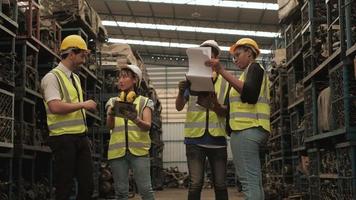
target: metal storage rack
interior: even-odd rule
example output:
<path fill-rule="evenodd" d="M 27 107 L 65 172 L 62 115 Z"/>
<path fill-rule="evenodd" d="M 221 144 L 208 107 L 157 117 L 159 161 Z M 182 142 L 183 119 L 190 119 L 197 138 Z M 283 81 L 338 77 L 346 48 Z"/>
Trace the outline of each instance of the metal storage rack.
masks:
<path fill-rule="evenodd" d="M 309 188 L 309 195 L 303 195 L 307 199 L 356 199 L 356 155 L 355 151 L 356 131 L 356 103 L 356 82 L 355 71 L 356 39 L 355 31 L 356 13 L 356 2 L 348 0 L 309 0 L 301 3 L 300 12 L 296 12 L 291 16 L 295 20 L 301 20 L 302 44 L 299 49 L 293 49 L 292 54 L 287 52 L 288 84 L 289 102 L 288 109 L 290 117 L 290 128 L 292 139 L 292 150 L 294 159 L 293 164 L 294 172 L 301 161 L 297 159 L 306 152 L 310 161 L 310 168 L 307 174 L 294 176 L 294 188 L 300 188 L 301 179 L 308 180 L 302 184 Z M 320 127 L 321 122 L 317 121 L 322 107 L 318 106 L 318 100 L 322 91 L 330 87 L 330 127 L 325 129 Z M 293 25 L 285 19 L 286 27 L 285 33 L 287 49 L 289 41 L 295 42 L 297 34 L 290 30 Z M 304 98 L 296 98 L 297 83 L 301 81 L 302 85 Z M 292 193 L 302 193 L 304 191 L 293 191 Z"/>
<path fill-rule="evenodd" d="M 288 77 L 285 69 L 282 68 L 277 70 L 277 75 L 274 80 L 272 80 L 270 88 L 271 95 L 271 133 L 268 142 L 268 150 L 269 150 L 266 161 L 266 184 L 270 188 L 275 188 L 279 194 L 282 194 L 278 198 L 274 196 L 274 199 L 283 199 L 281 198 L 290 192 L 287 186 L 291 184 L 293 179 L 292 172 L 292 166 L 291 141 L 291 136 L 289 128 L 289 119 L 287 110 L 288 104 L 288 98 L 287 87 L 288 89 L 287 79 Z M 267 193 L 271 193 L 268 190 Z"/>
<path fill-rule="evenodd" d="M 17 1 L 9 1 L 10 4 L 0 3 L 0 18 L 1 22 L 0 27 L 0 90 L 0 143 L 0 182 L 1 188 L 0 193 L 0 197 L 9 200 L 13 199 L 13 193 L 12 193 L 14 186 L 13 178 L 14 172 L 13 173 L 14 160 L 13 156 L 14 152 L 14 120 L 15 96 L 14 92 L 15 80 L 14 66 L 15 62 L 15 39 L 18 26 L 17 21 Z"/>

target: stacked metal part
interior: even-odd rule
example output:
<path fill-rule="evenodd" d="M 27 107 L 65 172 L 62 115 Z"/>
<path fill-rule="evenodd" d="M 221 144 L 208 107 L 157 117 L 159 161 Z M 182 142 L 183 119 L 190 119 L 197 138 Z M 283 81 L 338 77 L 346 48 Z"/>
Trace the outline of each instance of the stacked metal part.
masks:
<path fill-rule="evenodd" d="M 97 13 L 84 1 L 75 1 L 19 0 L 17 1 L 2 1 L 0 8 L 2 25 L 0 29 L 1 40 L 0 57 L 1 70 L 0 77 L 0 96 L 1 100 L 0 107 L 1 111 L 0 116 L 0 144 L 1 152 L 7 153 L 7 158 L 0 157 L 1 171 L 6 171 L 10 180 L 3 176 L 1 181 L 4 185 L 0 192 L 4 192 L 8 199 L 49 199 L 53 197 L 52 186 L 52 162 L 51 151 L 45 142 L 48 135 L 45 110 L 40 92 L 40 80 L 45 74 L 58 64 L 60 58 L 58 54 L 61 39 L 70 34 L 77 34 L 82 36 L 86 41 L 92 53 L 87 63 L 83 66 L 78 74 L 81 79 L 84 96 L 99 102 L 101 101 L 102 75 L 100 71 L 100 52 L 98 48 L 105 39 L 107 34 L 105 29 L 102 25 Z M 103 109 L 99 109 L 98 113 L 87 113 L 87 119 L 89 130 L 88 134 L 93 144 L 93 157 L 95 170 L 95 192 L 98 196 L 99 170 L 104 153 L 103 140 L 99 131 L 102 125 Z M 14 184 L 5 184 L 12 181 Z"/>
<path fill-rule="evenodd" d="M 289 192 L 286 186 L 292 182 L 292 173 L 291 166 L 292 162 L 291 151 L 291 137 L 289 129 L 289 119 L 287 115 L 288 97 L 287 73 L 284 64 L 272 66 L 272 73 L 270 77 L 271 85 L 270 84 L 271 107 L 271 133 L 267 143 L 267 154 L 264 167 L 264 186 L 266 195 L 266 199 L 276 199 L 279 195 L 283 195 Z"/>
<path fill-rule="evenodd" d="M 356 110 L 356 83 L 353 63 L 356 53 L 356 38 L 354 32 L 354 11 L 356 7 L 355 1 L 344 0 L 338 1 L 309 0 L 303 2 L 287 1 L 295 7 L 284 14 L 280 21 L 284 38 L 286 50 L 286 64 L 288 80 L 288 105 L 283 107 L 288 110 L 291 139 L 291 149 L 292 166 L 280 164 L 270 168 L 267 160 L 265 174 L 267 186 L 266 191 L 272 191 L 268 199 L 356 199 L 356 183 L 355 148 L 356 118 L 354 114 Z M 283 183 L 269 175 L 281 171 L 292 171 L 293 178 L 291 183 Z M 267 157 L 273 157 L 278 146 L 273 143 L 268 144 L 272 150 Z M 273 132 L 279 128 L 274 125 L 274 117 L 272 113 L 271 123 Z M 277 102 L 274 95 L 271 95 L 272 103 Z M 302 41 L 300 46 L 299 39 L 301 35 Z M 273 111 L 277 106 L 272 106 Z M 286 7 L 280 7 L 282 11 Z M 301 26 L 295 22 L 301 22 Z"/>

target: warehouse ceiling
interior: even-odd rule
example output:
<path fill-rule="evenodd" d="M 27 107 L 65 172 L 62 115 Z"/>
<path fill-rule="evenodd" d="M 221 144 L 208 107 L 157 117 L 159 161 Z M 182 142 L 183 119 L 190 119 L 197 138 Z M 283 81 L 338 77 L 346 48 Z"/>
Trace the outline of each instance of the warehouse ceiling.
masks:
<path fill-rule="evenodd" d="M 253 0 L 253 2 L 246 2 L 215 0 L 211 1 L 193 0 L 130 0 L 126 1 L 118 0 L 87 0 L 99 14 L 108 31 L 109 37 L 111 42 L 123 42 L 131 44 L 134 50 L 138 50 L 141 55 L 166 55 L 185 56 L 185 48 L 190 46 L 197 45 L 208 39 L 215 39 L 224 50 L 223 56 L 227 57 L 227 47 L 234 43 L 239 38 L 248 36 L 255 39 L 259 44 L 261 49 L 269 50 L 274 42 L 274 38 L 278 31 L 278 7 L 275 0 Z"/>

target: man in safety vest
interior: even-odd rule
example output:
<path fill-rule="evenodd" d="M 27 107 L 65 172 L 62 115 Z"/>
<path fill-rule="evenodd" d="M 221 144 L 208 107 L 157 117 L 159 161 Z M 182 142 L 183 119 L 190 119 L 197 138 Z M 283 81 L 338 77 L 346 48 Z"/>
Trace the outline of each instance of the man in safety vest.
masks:
<path fill-rule="evenodd" d="M 230 143 L 237 175 L 241 183 L 246 200 L 264 200 L 264 194 L 262 180 L 261 165 L 259 155 L 260 146 L 266 141 L 270 132 L 270 110 L 269 81 L 267 73 L 261 65 L 256 62 L 256 57 L 260 54 L 260 50 L 256 42 L 249 38 L 242 38 L 230 47 L 230 52 L 233 56 L 233 59 L 236 66 L 244 71 L 238 79 L 223 68 L 218 59 L 212 59 L 205 64 L 210 66 L 221 74 L 232 86 L 229 95 L 229 124 L 232 130 Z"/>
<path fill-rule="evenodd" d="M 226 180 L 227 148 L 225 126 L 227 111 L 225 104 L 225 99 L 228 89 L 228 83 L 217 73 L 213 71 L 213 80 L 215 93 L 206 95 L 190 96 L 189 84 L 186 80 L 179 83 L 179 92 L 176 98 L 176 110 L 181 111 L 188 102 L 188 106 L 184 131 L 186 148 L 186 152 L 189 174 L 189 185 L 188 200 L 199 200 L 201 197 L 201 192 L 204 181 L 204 175 L 206 158 L 207 157 L 212 171 L 212 180 L 214 185 L 215 195 L 215 199 L 220 200 L 227 200 L 228 196 Z M 199 45 L 202 47 L 211 47 L 212 58 L 217 58 L 221 51 L 215 40 L 208 40 Z"/>
<path fill-rule="evenodd" d="M 109 100 L 106 105 L 107 111 L 107 125 L 111 130 L 111 134 L 108 151 L 108 157 L 113 174 L 116 196 L 118 200 L 127 200 L 129 189 L 129 169 L 132 168 L 135 181 L 139 192 L 143 200 L 154 200 L 154 195 L 151 184 L 149 151 L 151 144 L 149 132 L 151 125 L 151 115 L 154 108 L 153 101 L 141 95 L 136 95 L 142 76 L 142 71 L 135 65 L 128 65 L 121 68 L 121 70 L 117 73 L 119 90 L 121 91 L 119 97 L 114 97 Z M 117 113 L 113 112 L 116 103 L 122 103 L 123 106 L 115 110 Z"/>
<path fill-rule="evenodd" d="M 90 143 L 86 134 L 87 130 L 85 110 L 96 110 L 97 104 L 92 100 L 83 101 L 83 93 L 79 77 L 74 73 L 85 61 L 88 53 L 87 44 L 79 35 L 70 35 L 63 39 L 60 48 L 62 59 L 58 66 L 45 75 L 42 80 L 41 85 L 43 97 L 45 103 L 49 133 L 48 143 L 54 155 L 55 195 L 55 200 L 68 200 L 72 191 L 73 185 L 73 178 L 76 178 L 78 182 L 78 200 L 87 200 L 91 199 L 93 188 L 93 165 L 91 156 Z"/>

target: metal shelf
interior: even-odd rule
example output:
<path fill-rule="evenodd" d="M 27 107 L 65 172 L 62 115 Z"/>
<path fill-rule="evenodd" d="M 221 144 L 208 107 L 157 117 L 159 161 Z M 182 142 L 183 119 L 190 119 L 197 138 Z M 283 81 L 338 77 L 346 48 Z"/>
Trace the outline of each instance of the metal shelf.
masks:
<path fill-rule="evenodd" d="M 82 69 L 88 74 L 91 75 L 88 77 L 94 78 L 92 79 L 98 80 L 98 79 L 96 75 L 91 72 L 93 71 L 91 71 L 86 67 L 82 65 L 81 68 Z"/>
<path fill-rule="evenodd" d="M 23 144 L 22 146 L 24 150 L 29 150 L 43 152 L 50 153 L 52 152 L 50 148 L 47 146 L 35 146 Z"/>
<path fill-rule="evenodd" d="M 4 26 L 0 24 L 0 28 L 3 32 L 4 33 L 5 33 L 12 37 L 16 37 L 16 34 Z"/>
<path fill-rule="evenodd" d="M 291 109 L 295 107 L 303 102 L 304 102 L 304 98 L 305 97 L 301 98 L 295 101 L 295 102 L 288 106 L 288 109 Z"/>
<path fill-rule="evenodd" d="M 36 97 L 41 99 L 43 98 L 41 94 L 40 93 L 29 88 L 16 87 L 15 90 L 16 96 L 15 94 L 16 99 L 21 98 L 24 96 L 26 96 L 26 94 L 24 93 L 30 94 Z M 22 96 L 18 94 L 23 94 Z"/>
<path fill-rule="evenodd" d="M 14 146 L 14 144 L 12 143 L 0 142 L 0 147 L 11 148 L 15 147 Z"/>
<path fill-rule="evenodd" d="M 286 65 L 288 69 L 288 66 L 290 66 L 290 64 L 294 62 L 296 59 L 297 58 L 302 55 L 302 50 L 299 50 L 287 63 Z"/>
<path fill-rule="evenodd" d="M 283 154 L 282 153 L 282 150 L 278 150 L 280 151 L 272 152 L 268 155 L 274 156 Z"/>
<path fill-rule="evenodd" d="M 341 128 L 343 129 L 340 129 L 324 133 L 320 133 L 320 134 L 309 137 L 305 139 L 306 144 L 307 143 L 316 141 L 326 139 L 337 136 L 341 135 L 346 133 L 346 132 L 345 128 Z"/>
<path fill-rule="evenodd" d="M 312 78 L 319 73 L 325 69 L 331 61 L 332 61 L 340 54 L 341 50 L 340 48 L 337 50 L 330 56 L 321 64 L 311 72 L 308 76 L 303 79 L 303 83 L 305 84 L 306 83 Z"/>
<path fill-rule="evenodd" d="M 338 174 L 321 174 L 320 173 L 319 178 L 324 179 L 338 179 L 338 177 L 339 179 Z"/>
<path fill-rule="evenodd" d="M 356 43 L 346 51 L 346 55 L 349 56 L 356 52 Z"/>
<path fill-rule="evenodd" d="M 282 136 L 282 134 L 277 134 L 279 135 L 274 136 L 267 141 L 270 141 L 274 140 Z"/>
<path fill-rule="evenodd" d="M 306 147 L 304 146 L 299 146 L 301 147 L 293 148 L 292 152 L 297 152 L 301 151 L 306 150 Z"/>
<path fill-rule="evenodd" d="M 33 36 L 29 37 L 19 36 L 18 39 L 23 40 L 25 40 L 32 45 L 36 47 L 37 51 L 43 55 L 40 56 L 47 57 L 54 57 L 58 59 L 59 60 L 61 59 L 60 56 L 48 47 L 45 45 L 39 40 Z"/>
<path fill-rule="evenodd" d="M 8 17 L 8 16 L 1 12 L 0 13 L 0 17 L 2 24 L 6 27 L 10 27 L 14 30 L 10 30 L 9 28 L 10 31 L 14 33 L 15 31 L 18 27 L 17 21 L 16 23 L 13 19 L 12 19 Z"/>
<path fill-rule="evenodd" d="M 87 111 L 86 109 L 86 114 L 91 117 L 93 118 L 101 121 L 102 120 L 100 116 L 90 111 Z"/>
<path fill-rule="evenodd" d="M 287 175 L 283 174 L 285 175 L 269 175 L 269 177 L 276 178 L 291 178 L 294 176 L 292 175 Z"/>
<path fill-rule="evenodd" d="M 270 125 L 271 123 L 271 125 L 276 123 L 281 119 L 281 115 L 280 115 L 272 121 L 271 121 Z"/>
<path fill-rule="evenodd" d="M 278 109 L 278 110 L 271 114 L 271 118 L 273 118 L 280 113 L 280 109 Z"/>

